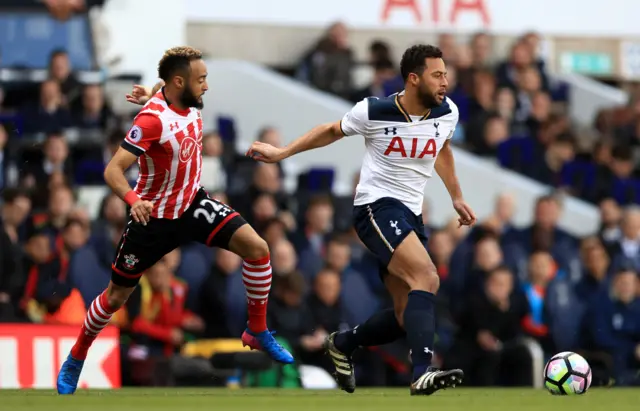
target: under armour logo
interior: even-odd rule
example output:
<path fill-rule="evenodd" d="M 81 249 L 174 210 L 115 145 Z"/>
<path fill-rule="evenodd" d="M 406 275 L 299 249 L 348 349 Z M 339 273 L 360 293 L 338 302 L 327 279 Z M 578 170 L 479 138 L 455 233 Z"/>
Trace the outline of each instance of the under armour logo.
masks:
<path fill-rule="evenodd" d="M 398 227 L 398 222 L 396 221 L 390 221 L 390 226 L 395 229 L 395 233 L 397 236 L 401 234 L 402 234 L 401 228 L 400 230 Z"/>
<path fill-rule="evenodd" d="M 170 131 L 172 131 L 175 129 L 173 128 L 178 129 L 179 127 L 179 125 L 177 121 L 172 124 L 170 124 Z"/>
<path fill-rule="evenodd" d="M 395 135 L 397 132 L 397 128 L 395 127 L 385 127 L 385 135 L 391 134 Z"/>
<path fill-rule="evenodd" d="M 434 122 L 434 126 L 436 130 L 435 135 L 435 136 L 437 139 L 440 135 L 438 130 L 439 124 L 438 122 Z"/>
<path fill-rule="evenodd" d="M 434 351 L 430 350 L 427 346 L 426 348 L 425 346 L 424 351 L 427 354 L 431 354 L 433 357 Z"/>

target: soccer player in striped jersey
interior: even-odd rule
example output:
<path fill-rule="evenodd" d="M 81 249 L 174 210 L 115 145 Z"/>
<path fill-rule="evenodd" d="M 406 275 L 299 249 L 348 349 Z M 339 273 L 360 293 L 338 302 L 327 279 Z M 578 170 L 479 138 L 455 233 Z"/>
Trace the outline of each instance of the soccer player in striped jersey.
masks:
<path fill-rule="evenodd" d="M 58 375 L 57 386 L 59 394 L 73 394 L 78 385 L 82 368 L 92 342 L 109 322 L 114 313 L 124 305 L 145 271 L 173 249 L 193 241 L 230 250 L 243 258 L 243 275 L 248 307 L 248 327 L 242 336 L 243 345 L 266 352 L 272 359 L 282 363 L 293 363 L 293 357 L 273 337 L 266 324 L 267 301 L 271 284 L 271 266 L 268 246 L 237 212 L 225 204 L 212 198 L 200 185 L 202 158 L 203 125 L 200 110 L 203 106 L 202 98 L 207 89 L 207 69 L 199 51 L 189 47 L 176 47 L 166 51 L 159 64 L 159 76 L 165 83 L 152 95 L 140 95 L 140 87 L 126 97 L 130 101 L 145 104 L 135 119 L 121 146 L 106 168 L 104 176 L 109 187 L 131 207 L 130 219 L 120 240 L 112 266 L 112 277 L 108 288 L 92 302 L 77 340 Z M 135 189 L 130 188 L 124 173 L 136 160 L 140 169 Z"/>

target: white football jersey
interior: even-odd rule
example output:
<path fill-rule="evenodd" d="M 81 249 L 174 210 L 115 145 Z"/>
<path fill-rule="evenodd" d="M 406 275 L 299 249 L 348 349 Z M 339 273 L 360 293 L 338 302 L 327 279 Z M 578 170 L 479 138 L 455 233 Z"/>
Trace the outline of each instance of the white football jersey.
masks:
<path fill-rule="evenodd" d="M 421 215 L 426 183 L 432 177 L 437 156 L 446 141 L 452 137 L 459 118 L 458 107 L 447 97 L 441 105 L 430 110 L 422 117 L 410 116 L 398 101 L 398 93 L 385 98 L 369 97 L 358 103 L 341 119 L 341 129 L 346 136 L 361 135 L 365 138 L 365 146 L 366 150 L 362 165 L 359 184 L 356 189 L 354 205 L 364 205 L 385 197 L 398 199 L 417 215 Z"/>

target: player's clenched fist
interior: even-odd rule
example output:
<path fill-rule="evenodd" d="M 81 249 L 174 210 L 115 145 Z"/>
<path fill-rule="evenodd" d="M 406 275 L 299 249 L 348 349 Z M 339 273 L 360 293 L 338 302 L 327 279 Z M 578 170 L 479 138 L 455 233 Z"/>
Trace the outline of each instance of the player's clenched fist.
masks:
<path fill-rule="evenodd" d="M 260 142 L 254 142 L 248 151 L 247 150 L 246 156 L 254 158 L 255 160 L 267 163 L 272 163 L 280 161 L 285 158 L 284 149 L 276 147 L 266 143 Z"/>
<path fill-rule="evenodd" d="M 145 225 L 149 222 L 150 215 L 153 209 L 153 203 L 149 201 L 142 200 L 138 200 L 132 205 L 131 210 L 131 215 L 135 221 Z"/>

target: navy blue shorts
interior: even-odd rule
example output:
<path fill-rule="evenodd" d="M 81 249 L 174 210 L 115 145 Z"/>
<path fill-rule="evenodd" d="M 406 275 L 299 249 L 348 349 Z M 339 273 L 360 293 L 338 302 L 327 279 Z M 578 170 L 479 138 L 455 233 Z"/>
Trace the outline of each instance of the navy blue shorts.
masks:
<path fill-rule="evenodd" d="M 417 216 L 399 200 L 393 198 L 385 197 L 367 205 L 354 206 L 353 220 L 356 231 L 359 237 L 365 245 L 379 260 L 382 266 L 386 269 L 396 248 L 411 232 L 415 232 L 426 249 L 428 239 L 425 233 L 425 229 L 422 219 L 422 215 Z"/>

